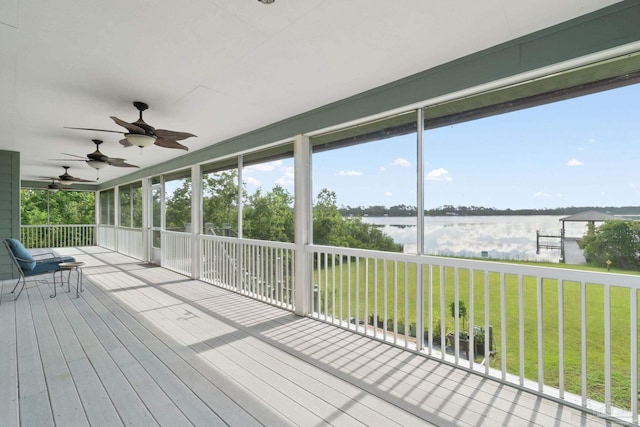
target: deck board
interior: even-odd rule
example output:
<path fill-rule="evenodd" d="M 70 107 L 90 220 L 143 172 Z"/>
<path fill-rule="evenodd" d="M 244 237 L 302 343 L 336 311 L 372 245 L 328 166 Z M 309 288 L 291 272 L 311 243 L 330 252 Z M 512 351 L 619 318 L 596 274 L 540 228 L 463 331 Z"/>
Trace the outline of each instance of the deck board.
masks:
<path fill-rule="evenodd" d="M 607 421 L 539 396 L 372 339 L 273 307 L 218 288 L 101 248 L 66 248 L 59 252 L 85 261 L 85 289 L 80 298 L 59 288 L 57 298 L 48 298 L 52 288 L 47 284 L 30 284 L 18 301 L 13 302 L 12 281 L 2 283 L 0 298 L 0 323 L 4 328 L 0 339 L 0 375 L 0 410 L 2 426 L 35 425 L 219 425 L 242 426 L 277 425 L 401 426 L 424 425 L 462 426 L 483 425 L 607 425 Z"/>
<path fill-rule="evenodd" d="M 0 334 L 0 377 L 2 380 L 2 386 L 0 386 L 0 413 L 3 419 L 3 425 L 7 427 L 15 427 L 19 425 L 18 388 L 17 351 L 15 305 L 13 295 L 10 293 L 16 281 L 0 281 L 0 326 L 2 332 Z"/>

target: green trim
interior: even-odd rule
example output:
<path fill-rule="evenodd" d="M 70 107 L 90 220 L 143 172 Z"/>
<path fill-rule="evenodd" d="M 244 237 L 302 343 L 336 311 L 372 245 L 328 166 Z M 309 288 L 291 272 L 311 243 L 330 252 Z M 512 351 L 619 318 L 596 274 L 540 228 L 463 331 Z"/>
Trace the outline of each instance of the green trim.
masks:
<path fill-rule="evenodd" d="M 24 189 L 49 189 L 47 187 L 50 183 L 50 181 L 42 181 L 22 180 L 20 186 Z M 92 184 L 84 184 L 76 183 L 72 185 L 72 189 L 79 191 L 98 191 L 98 185 Z"/>
<path fill-rule="evenodd" d="M 98 185 L 102 189 L 179 169 L 187 168 L 194 164 L 207 162 L 243 151 L 252 150 L 269 143 L 289 139 L 298 134 L 302 134 L 400 108 L 454 92 L 538 69 L 640 40 L 640 0 L 625 0 L 597 11 L 467 56 L 328 105 L 315 109 L 256 130 L 212 145 L 171 160 Z"/>

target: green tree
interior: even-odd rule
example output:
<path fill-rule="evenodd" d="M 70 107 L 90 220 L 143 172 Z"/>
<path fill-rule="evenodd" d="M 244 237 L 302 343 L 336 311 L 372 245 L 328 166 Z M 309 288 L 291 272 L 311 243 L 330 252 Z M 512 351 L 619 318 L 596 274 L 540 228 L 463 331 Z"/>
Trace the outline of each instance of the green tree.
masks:
<path fill-rule="evenodd" d="M 238 230 L 238 197 L 237 170 L 233 169 L 207 174 L 203 179 L 203 198 L 202 202 L 203 208 L 203 224 L 212 224 L 213 229 L 221 228 L 228 223 L 232 230 Z M 205 227 L 204 232 L 206 234 L 212 232 Z"/>
<path fill-rule="evenodd" d="M 314 244 L 348 247 L 347 237 L 345 234 L 345 222 L 338 209 L 336 203 L 337 200 L 336 193 L 325 188 L 321 190 L 317 197 L 315 205 L 313 209 L 313 240 Z"/>
<path fill-rule="evenodd" d="M 21 224 L 25 225 L 50 224 L 93 224 L 95 221 L 95 198 L 93 192 L 68 191 L 53 192 L 46 190 L 24 189 L 21 192 Z"/>
<path fill-rule="evenodd" d="M 640 269 L 640 222 L 619 220 L 609 220 L 599 227 L 589 232 L 583 239 L 583 246 L 585 257 L 589 263 L 595 264 L 599 266 L 605 266 L 608 259 L 614 267 L 625 269 Z"/>
<path fill-rule="evenodd" d="M 183 180 L 182 185 L 173 192 L 170 196 L 166 198 L 165 205 L 165 225 L 167 230 L 172 230 L 183 231 L 186 223 L 191 223 L 191 180 L 187 178 Z"/>
<path fill-rule="evenodd" d="M 244 210 L 243 236 L 249 238 L 273 241 L 293 242 L 294 238 L 294 222 L 293 197 L 283 187 L 276 185 L 271 191 L 263 195 L 260 188 L 252 195 L 248 197 L 247 206 Z"/>
<path fill-rule="evenodd" d="M 359 218 L 343 218 L 336 204 L 336 193 L 327 189 L 322 189 L 318 195 L 313 212 L 313 240 L 315 244 L 366 249 L 370 249 L 399 252 L 402 246 L 394 243 L 392 238 L 386 235 L 375 225 L 365 223 Z"/>

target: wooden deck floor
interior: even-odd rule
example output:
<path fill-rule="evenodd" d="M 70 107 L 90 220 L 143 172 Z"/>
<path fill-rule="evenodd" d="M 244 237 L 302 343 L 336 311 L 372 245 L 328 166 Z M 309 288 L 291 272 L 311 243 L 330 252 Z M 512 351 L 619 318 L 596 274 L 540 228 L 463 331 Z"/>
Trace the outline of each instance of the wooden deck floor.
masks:
<path fill-rule="evenodd" d="M 317 426 L 331 425 L 406 426 L 433 425 L 541 426 L 612 425 L 599 418 L 499 383 L 308 318 L 302 318 L 270 306 L 100 248 L 62 249 L 58 252 L 85 261 L 85 292 L 77 299 L 74 293 L 58 292 L 57 298 L 49 298 L 51 285 L 30 283 L 16 303 L 10 293 L 14 282 L 2 282 L 0 301 L 0 426 L 144 426 L 148 425 Z"/>

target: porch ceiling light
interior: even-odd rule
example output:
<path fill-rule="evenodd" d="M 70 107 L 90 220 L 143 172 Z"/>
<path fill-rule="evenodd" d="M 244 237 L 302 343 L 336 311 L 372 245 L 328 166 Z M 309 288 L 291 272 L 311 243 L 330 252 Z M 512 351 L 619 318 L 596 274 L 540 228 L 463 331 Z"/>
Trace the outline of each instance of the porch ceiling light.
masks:
<path fill-rule="evenodd" d="M 147 147 L 154 144 L 156 140 L 156 137 L 148 135 L 140 134 L 129 133 L 125 135 L 126 139 L 133 145 L 142 148 Z"/>
<path fill-rule="evenodd" d="M 274 3 L 275 0 L 257 0 L 260 2 L 264 4 L 270 4 Z"/>
<path fill-rule="evenodd" d="M 59 180 L 60 184 L 61 184 L 66 186 L 71 185 L 75 182 L 73 181 L 61 179 Z"/>
<path fill-rule="evenodd" d="M 85 162 L 87 163 L 87 165 L 97 170 L 99 170 L 108 166 L 108 163 L 101 161 L 93 160 L 89 160 Z"/>

